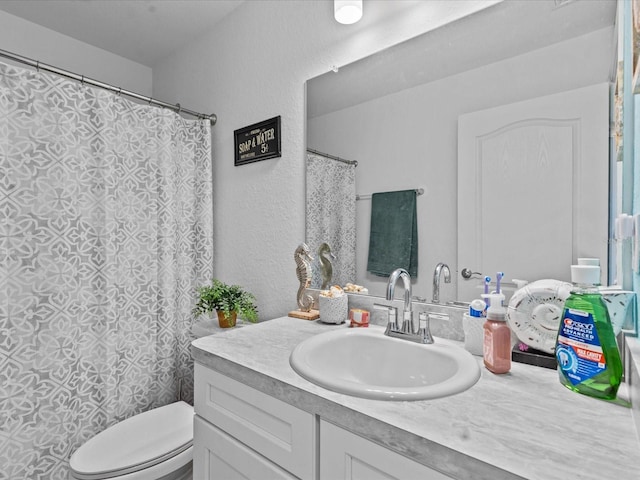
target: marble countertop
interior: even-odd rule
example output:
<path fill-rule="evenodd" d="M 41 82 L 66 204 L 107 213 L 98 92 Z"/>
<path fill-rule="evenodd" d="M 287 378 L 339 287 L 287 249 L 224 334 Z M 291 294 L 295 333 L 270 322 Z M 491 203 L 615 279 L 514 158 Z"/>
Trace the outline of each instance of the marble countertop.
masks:
<path fill-rule="evenodd" d="M 461 394 L 434 400 L 403 402 L 369 400 L 336 393 L 317 386 L 297 375 L 289 365 L 289 355 L 294 346 L 311 336 L 345 326 L 329 325 L 286 317 L 282 317 L 240 329 L 232 329 L 195 340 L 192 347 L 194 360 L 304 410 L 308 411 L 455 478 L 481 480 L 517 479 L 548 480 L 561 479 L 628 480 L 640 478 L 640 446 L 629 406 L 626 385 L 622 385 L 616 402 L 605 402 L 572 392 L 561 385 L 554 370 L 514 363 L 509 374 L 495 375 L 483 368 L 481 377 L 477 384 Z"/>

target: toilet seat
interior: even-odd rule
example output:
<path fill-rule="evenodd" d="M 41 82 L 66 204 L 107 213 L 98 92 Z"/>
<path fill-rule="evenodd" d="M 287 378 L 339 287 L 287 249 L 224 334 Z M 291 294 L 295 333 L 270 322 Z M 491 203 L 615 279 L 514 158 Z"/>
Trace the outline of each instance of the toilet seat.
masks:
<path fill-rule="evenodd" d="M 133 416 L 108 428 L 85 443 L 70 457 L 70 465 L 74 478 L 85 480 L 95 480 L 128 474 L 150 468 L 173 458 L 190 449 L 193 443 L 193 407 L 181 401 Z M 183 455 L 186 464 L 190 460 L 189 455 Z"/>

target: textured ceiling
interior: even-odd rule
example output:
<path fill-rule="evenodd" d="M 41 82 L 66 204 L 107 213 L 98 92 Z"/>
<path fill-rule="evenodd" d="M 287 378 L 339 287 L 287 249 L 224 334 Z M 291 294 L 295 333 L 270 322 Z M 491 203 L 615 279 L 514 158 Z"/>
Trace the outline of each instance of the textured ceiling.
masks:
<path fill-rule="evenodd" d="M 565 40 L 614 25 L 616 14 L 616 2 L 607 0 L 583 0 L 578 2 L 557 0 L 513 0 L 499 3 L 479 12 L 431 31 L 366 58 L 340 68 L 338 74 L 331 72 L 312 79 L 307 86 L 307 116 L 311 118 L 361 103 L 368 100 L 433 81 L 547 46 Z"/>
<path fill-rule="evenodd" d="M 6 12 L 152 68 L 155 63 L 187 44 L 210 29 L 236 8 L 242 4 L 243 0 L 29 0 L 0 0 L 0 9 Z"/>

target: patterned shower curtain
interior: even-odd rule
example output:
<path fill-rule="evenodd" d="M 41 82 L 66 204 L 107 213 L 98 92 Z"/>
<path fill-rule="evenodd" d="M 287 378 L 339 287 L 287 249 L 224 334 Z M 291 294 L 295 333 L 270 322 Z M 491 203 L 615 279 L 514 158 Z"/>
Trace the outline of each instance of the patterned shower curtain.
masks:
<path fill-rule="evenodd" d="M 207 121 L 186 120 L 167 110 L 136 104 L 113 94 L 52 75 L 0 64 L 0 479 L 68 479 L 68 458 L 81 444 L 110 425 L 148 409 L 181 399 L 193 401 L 192 364 L 189 349 L 195 286 L 212 279 L 212 200 L 210 127 Z"/>
<path fill-rule="evenodd" d="M 306 192 L 306 242 L 310 248 L 314 259 L 312 266 L 313 274 L 312 288 L 320 288 L 322 284 L 320 257 L 318 249 L 322 243 L 327 243 L 336 258 L 332 260 L 333 275 L 331 285 L 342 285 L 355 282 L 356 226 L 356 207 L 355 166 L 334 160 L 318 154 L 307 152 Z"/>

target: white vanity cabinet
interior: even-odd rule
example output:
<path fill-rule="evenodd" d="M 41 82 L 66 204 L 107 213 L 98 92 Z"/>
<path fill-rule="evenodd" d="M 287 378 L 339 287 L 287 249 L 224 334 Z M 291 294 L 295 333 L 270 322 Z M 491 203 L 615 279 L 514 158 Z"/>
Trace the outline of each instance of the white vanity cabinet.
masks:
<path fill-rule="evenodd" d="M 195 396 L 194 401 L 196 414 L 194 428 L 194 480 L 225 479 L 314 479 L 316 475 L 316 421 L 313 415 L 256 390 L 206 367 L 195 363 Z"/>
<path fill-rule="evenodd" d="M 448 476 L 383 447 L 358 435 L 354 434 L 332 424 L 321 420 L 320 425 L 320 480 L 385 480 L 408 479 L 433 480 L 452 480 Z"/>
<path fill-rule="evenodd" d="M 206 367 L 195 363 L 194 479 L 205 480 L 260 479 L 359 480 L 397 479 L 444 480 L 451 478 L 366 439 L 323 420 L 317 421 L 316 415 L 299 409 Z"/>

